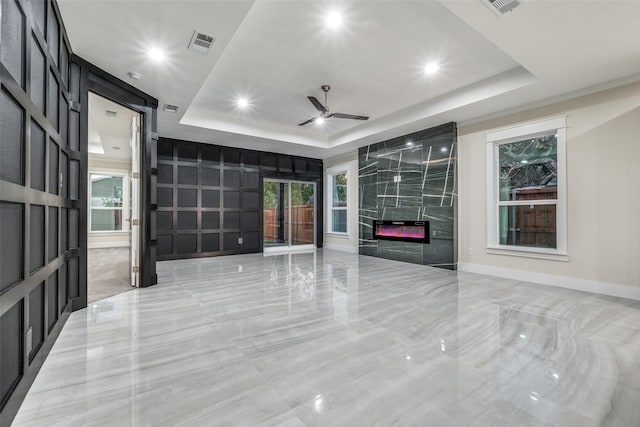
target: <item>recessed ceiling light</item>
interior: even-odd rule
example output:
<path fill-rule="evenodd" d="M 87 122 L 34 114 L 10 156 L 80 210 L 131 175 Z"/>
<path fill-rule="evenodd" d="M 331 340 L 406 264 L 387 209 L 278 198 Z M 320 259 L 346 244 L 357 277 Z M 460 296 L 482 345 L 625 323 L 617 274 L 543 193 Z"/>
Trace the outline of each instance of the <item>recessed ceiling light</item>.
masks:
<path fill-rule="evenodd" d="M 448 151 L 447 147 L 445 146 L 444 146 L 440 148 L 440 151 L 443 152 L 443 153 Z"/>
<path fill-rule="evenodd" d="M 236 102 L 237 107 L 244 109 L 248 108 L 249 104 L 249 100 L 245 98 L 238 98 Z"/>
<path fill-rule="evenodd" d="M 164 60 L 165 59 L 165 55 L 163 51 L 157 48 L 151 48 L 148 52 L 150 58 L 156 61 L 160 62 Z"/>
<path fill-rule="evenodd" d="M 326 25 L 330 28 L 335 29 L 341 26 L 343 20 L 342 16 L 339 12 L 335 11 L 331 11 L 333 12 L 328 13 L 326 17 Z"/>
<path fill-rule="evenodd" d="M 318 125 L 322 125 L 323 124 L 325 120 L 324 117 L 319 117 L 315 119 L 315 123 Z"/>
<path fill-rule="evenodd" d="M 430 75 L 436 73 L 440 68 L 439 64 L 436 62 L 431 62 L 426 65 L 424 69 L 425 73 Z"/>
<path fill-rule="evenodd" d="M 141 79 L 142 75 L 139 73 L 131 71 L 127 73 L 130 78 L 136 80 L 137 80 Z"/>
<path fill-rule="evenodd" d="M 406 144 L 406 146 L 411 147 L 415 144 L 411 141 L 407 141 Z"/>

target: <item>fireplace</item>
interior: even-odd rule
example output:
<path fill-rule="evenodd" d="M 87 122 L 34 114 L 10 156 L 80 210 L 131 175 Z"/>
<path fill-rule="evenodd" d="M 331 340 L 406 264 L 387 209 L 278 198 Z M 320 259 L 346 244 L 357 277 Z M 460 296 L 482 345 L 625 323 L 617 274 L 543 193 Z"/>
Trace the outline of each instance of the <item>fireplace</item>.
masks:
<path fill-rule="evenodd" d="M 398 221 L 376 220 L 374 223 L 374 240 L 388 240 L 409 242 L 422 243 L 429 243 L 429 221 Z"/>

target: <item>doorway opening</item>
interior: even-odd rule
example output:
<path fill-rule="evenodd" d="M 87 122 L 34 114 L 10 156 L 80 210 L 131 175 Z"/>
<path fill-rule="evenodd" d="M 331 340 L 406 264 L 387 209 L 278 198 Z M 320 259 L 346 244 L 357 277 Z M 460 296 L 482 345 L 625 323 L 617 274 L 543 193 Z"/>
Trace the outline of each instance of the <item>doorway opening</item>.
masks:
<path fill-rule="evenodd" d="M 139 234 L 140 202 L 140 113 L 90 92 L 89 96 L 88 123 L 88 192 L 87 233 L 88 250 L 87 259 L 87 304 L 133 289 L 139 286 L 139 266 L 140 238 Z"/>
<path fill-rule="evenodd" d="M 315 213 L 316 187 L 314 182 L 271 179 L 263 179 L 263 246 L 265 254 L 303 250 L 312 250 L 316 248 L 316 217 Z"/>

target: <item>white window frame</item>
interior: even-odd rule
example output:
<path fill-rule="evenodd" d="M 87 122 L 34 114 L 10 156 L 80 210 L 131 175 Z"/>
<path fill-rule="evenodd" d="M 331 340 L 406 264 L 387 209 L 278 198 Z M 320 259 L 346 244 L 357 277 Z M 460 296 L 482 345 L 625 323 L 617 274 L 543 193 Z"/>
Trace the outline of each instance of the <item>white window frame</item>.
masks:
<path fill-rule="evenodd" d="M 343 164 L 328 168 L 327 167 L 326 174 L 328 184 L 327 187 L 327 234 L 329 235 L 345 237 L 350 237 L 350 229 L 349 220 L 351 215 L 350 212 L 350 206 L 349 202 L 351 182 L 350 172 L 347 164 Z M 333 181 L 334 177 L 343 174 L 346 176 L 347 186 L 346 203 L 346 207 L 333 207 Z M 346 232 L 333 231 L 333 216 L 332 214 L 334 210 L 345 210 L 347 218 L 346 228 Z"/>
<path fill-rule="evenodd" d="M 567 189 L 566 134 L 566 116 L 559 116 L 521 124 L 495 130 L 486 134 L 487 169 L 487 253 L 565 261 L 569 260 L 567 248 Z M 508 245 L 499 244 L 499 208 L 501 204 L 499 198 L 499 164 L 498 147 L 502 144 L 519 141 L 543 135 L 554 131 L 557 135 L 557 190 L 556 211 L 556 238 L 557 248 L 544 248 Z M 525 205 L 529 205 L 532 201 L 521 201 Z"/>
<path fill-rule="evenodd" d="M 125 172 L 105 169 L 93 169 L 88 172 L 88 233 L 93 234 L 121 234 L 130 232 L 129 215 L 129 174 Z M 97 175 L 117 177 L 122 177 L 123 181 L 123 200 L 121 208 L 115 207 L 92 207 L 91 204 L 92 193 L 91 178 L 92 175 Z M 122 209 L 122 230 L 92 230 L 92 209 Z"/>

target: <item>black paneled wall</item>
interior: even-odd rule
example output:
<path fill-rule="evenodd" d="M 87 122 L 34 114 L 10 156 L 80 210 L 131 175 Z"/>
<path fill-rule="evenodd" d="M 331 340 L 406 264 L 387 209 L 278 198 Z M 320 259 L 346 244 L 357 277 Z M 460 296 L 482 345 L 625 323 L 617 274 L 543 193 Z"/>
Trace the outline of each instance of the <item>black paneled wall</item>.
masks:
<path fill-rule="evenodd" d="M 443 125 L 368 146 L 359 148 L 359 250 L 360 254 L 452 269 L 457 267 L 457 130 L 455 122 Z M 429 221 L 431 235 L 429 244 L 381 240 L 373 240 L 373 221 L 377 220 L 397 220 Z"/>
<path fill-rule="evenodd" d="M 79 91 L 70 89 L 80 80 L 77 71 L 69 68 L 70 47 L 55 1 L 43 0 L 1 0 L 0 99 L 0 278 L 0 424 L 8 425 L 68 314 L 72 297 L 78 296 L 78 208 L 80 168 L 79 123 Z"/>
<path fill-rule="evenodd" d="M 264 177 L 316 182 L 317 190 L 316 211 L 318 228 L 317 238 L 318 246 L 322 247 L 322 161 L 320 160 L 162 138 L 158 141 L 157 223 L 158 260 L 258 252 L 262 251 L 262 181 Z"/>

